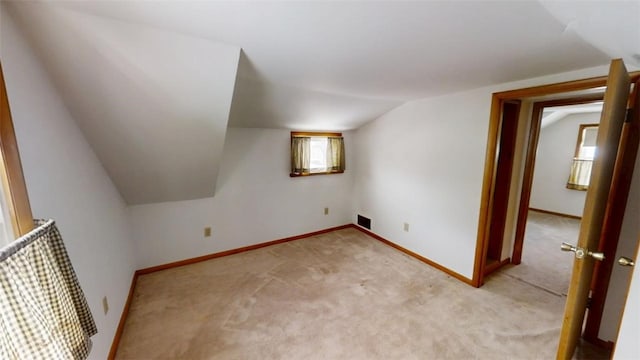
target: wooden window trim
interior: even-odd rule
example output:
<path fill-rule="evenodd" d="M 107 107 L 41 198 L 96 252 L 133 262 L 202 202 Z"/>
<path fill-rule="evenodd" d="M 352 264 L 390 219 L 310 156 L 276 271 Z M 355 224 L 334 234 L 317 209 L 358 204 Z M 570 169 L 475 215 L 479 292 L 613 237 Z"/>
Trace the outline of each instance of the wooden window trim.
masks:
<path fill-rule="evenodd" d="M 342 132 L 319 132 L 297 131 L 291 131 L 291 138 L 298 137 L 343 137 Z M 292 177 L 303 177 L 321 175 L 327 175 L 340 174 L 344 173 L 344 170 L 340 171 L 319 172 L 313 173 L 301 173 L 303 174 L 295 173 L 290 173 L 289 176 Z"/>
<path fill-rule="evenodd" d="M 579 130 L 575 148 L 574 153 L 574 159 L 579 158 L 580 150 L 583 139 L 584 134 L 584 130 L 587 128 L 596 127 L 596 129 L 599 125 L 599 123 L 593 123 L 589 124 L 579 124 Z M 588 187 L 580 185 L 573 184 L 567 183 L 566 185 L 566 189 L 570 190 L 587 192 Z"/>
<path fill-rule="evenodd" d="M 324 172 L 308 173 L 300 174 L 290 173 L 289 176 L 292 177 L 304 177 L 308 176 L 325 175 L 341 174 L 345 172 L 343 171 L 332 171 L 330 172 Z"/>
<path fill-rule="evenodd" d="M 1 63 L 0 66 L 0 170 L 0 174 L 6 202 L 11 219 L 5 219 L 11 222 L 15 239 L 16 238 L 26 234 L 34 228 L 33 218 L 19 154 L 17 141 L 11 115 L 5 83 Z"/>
<path fill-rule="evenodd" d="M 587 128 L 595 127 L 599 127 L 599 123 L 594 123 L 592 124 L 580 124 L 579 127 L 579 131 L 575 149 L 574 153 L 574 157 L 578 157 L 580 152 L 580 148 L 582 143 L 584 133 L 584 129 Z"/>
<path fill-rule="evenodd" d="M 291 133 L 291 137 L 342 137 L 342 133 L 338 132 L 308 132 L 292 131 Z"/>

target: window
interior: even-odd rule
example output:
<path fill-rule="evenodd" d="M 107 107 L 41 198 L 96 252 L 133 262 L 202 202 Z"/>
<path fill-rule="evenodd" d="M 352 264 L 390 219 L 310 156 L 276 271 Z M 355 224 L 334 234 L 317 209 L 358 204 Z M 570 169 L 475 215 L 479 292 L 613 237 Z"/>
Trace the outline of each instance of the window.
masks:
<path fill-rule="evenodd" d="M 566 186 L 568 189 L 581 190 L 587 190 L 590 180 L 591 171 L 596 151 L 596 143 L 598 128 L 598 124 L 581 124 L 579 128 L 578 137 L 574 157 L 572 161 L 569 178 Z"/>
<path fill-rule="evenodd" d="M 7 225 L 5 241 L 12 240 L 29 232 L 34 227 L 32 214 L 28 198 L 26 186 L 22 170 L 16 137 L 12 120 L 1 65 L 0 68 L 0 179 L 2 182 L 2 198 L 3 202 L 2 210 L 4 217 L 3 222 Z"/>
<path fill-rule="evenodd" d="M 291 177 L 324 174 L 344 173 L 345 168 L 345 160 L 344 141 L 341 133 L 291 132 Z"/>

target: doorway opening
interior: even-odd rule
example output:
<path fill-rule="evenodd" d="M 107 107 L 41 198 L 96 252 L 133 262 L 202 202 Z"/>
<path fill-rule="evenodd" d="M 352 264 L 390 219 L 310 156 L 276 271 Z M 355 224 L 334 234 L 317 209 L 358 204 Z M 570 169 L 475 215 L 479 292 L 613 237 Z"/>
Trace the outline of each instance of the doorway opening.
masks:
<path fill-rule="evenodd" d="M 576 189 L 571 182 L 572 172 L 578 172 L 584 168 L 589 171 L 593 156 L 575 151 L 593 143 L 595 148 L 595 136 L 583 137 L 586 129 L 596 129 L 601 117 L 603 92 L 582 96 L 534 102 L 532 106 L 528 144 L 523 176 L 511 263 L 520 266 L 509 268 L 509 274 L 550 292 L 563 296 L 567 295 L 573 259 L 557 250 L 562 242 L 573 243 L 578 237 L 587 186 Z M 525 242 L 528 250 L 523 251 Z M 591 126 L 586 128 L 585 123 Z"/>
<path fill-rule="evenodd" d="M 588 97 L 579 101 L 593 102 L 599 100 L 601 90 L 607 83 L 607 77 L 601 77 L 577 81 L 503 92 L 493 94 L 484 179 L 478 233 L 478 246 L 476 250 L 476 262 L 474 266 L 473 284 L 478 287 L 482 286 L 486 275 L 500 267 L 493 264 L 497 263 L 510 263 L 519 264 L 522 260 L 523 243 L 514 244 L 513 251 L 509 246 L 515 237 L 519 237 L 524 241 L 526 222 L 529 212 L 529 202 L 524 200 L 523 191 L 530 198 L 534 173 L 533 168 L 525 170 L 523 164 L 532 157 L 535 162 L 536 148 L 540 133 L 539 127 L 535 128 L 532 119 L 535 103 L 572 100 Z M 515 140 L 513 149 L 506 149 L 503 144 L 509 144 L 501 138 L 505 133 L 503 127 L 506 120 L 505 103 L 511 101 L 521 101 L 520 113 L 516 117 L 518 121 L 520 140 Z M 592 306 L 589 310 L 588 324 L 598 311 L 592 307 L 600 295 L 603 302 L 606 295 L 606 287 L 601 284 L 607 282 L 611 272 L 604 264 L 598 264 L 598 275 L 594 277 L 594 283 L 590 288 L 594 296 Z M 499 154 L 504 152 L 513 152 L 516 159 L 516 164 L 512 172 L 512 182 L 505 187 L 496 186 L 501 164 Z M 497 216 L 501 217 L 500 204 L 495 201 L 501 199 L 500 193 L 506 191 L 512 205 L 509 212 L 513 218 L 501 236 L 496 236 L 494 223 L 509 222 L 509 218 L 498 221 Z M 624 191 L 615 191 L 612 186 L 611 194 L 620 193 L 618 199 L 619 215 L 624 213 L 628 188 Z M 607 160 L 609 164 L 615 163 L 617 169 L 619 160 L 623 160 L 625 152 L 623 149 L 617 156 L 612 151 L 613 159 Z M 502 250 L 498 258 L 488 256 L 490 248 Z M 613 345 L 602 342 L 598 343 L 597 332 L 600 327 L 596 326 L 593 342 L 600 345 Z M 640 76 L 637 72 L 631 74 L 630 79 L 634 83 Z M 545 106 L 539 106 L 539 113 L 537 119 L 539 121 Z M 624 118 L 619 110 L 615 110 L 616 119 Z M 618 144 L 613 135 L 607 143 Z M 609 134 L 614 134 L 607 129 L 603 138 L 609 139 Z M 611 263 L 615 256 L 615 249 L 613 255 L 605 257 Z M 611 94 L 618 91 L 623 85 L 617 85 Z M 622 97 L 618 96 L 615 102 L 620 105 Z M 589 332 L 587 328 L 583 337 L 591 341 L 587 336 Z M 635 158 L 637 147 L 635 151 L 628 151 Z M 569 301 L 566 309 L 574 309 L 574 305 L 569 306 Z M 575 262 L 574 268 L 583 266 Z M 606 216 L 612 217 L 610 209 Z M 576 295 L 569 296 L 573 302 Z M 619 180 L 625 175 L 614 177 Z M 616 120 L 619 127 L 624 125 Z M 626 173 L 634 168 L 626 168 Z M 585 308 L 578 304 L 575 308 Z M 571 347 L 562 341 L 566 348 Z M 616 65 L 621 69 L 619 60 Z M 618 75 L 622 71 L 618 71 L 613 74 Z M 584 288 L 574 291 L 582 292 Z M 624 98 L 626 103 L 628 94 Z M 518 211 L 523 207 L 525 211 Z M 610 233 L 617 233 L 609 229 Z M 584 223 L 594 224 L 589 221 Z M 594 249 L 589 244 L 589 249 Z M 626 123 L 624 128 L 628 130 Z M 565 329 L 563 326 L 563 337 Z M 618 95 L 611 95 L 612 98 Z"/>

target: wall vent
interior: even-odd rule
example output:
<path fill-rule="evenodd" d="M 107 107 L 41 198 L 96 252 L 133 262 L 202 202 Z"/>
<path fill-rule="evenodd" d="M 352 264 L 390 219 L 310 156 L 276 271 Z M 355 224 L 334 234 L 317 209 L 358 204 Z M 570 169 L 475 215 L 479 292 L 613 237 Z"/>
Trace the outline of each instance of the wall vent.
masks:
<path fill-rule="evenodd" d="M 357 223 L 359 225 L 370 230 L 371 228 L 371 219 L 370 219 L 358 214 Z"/>

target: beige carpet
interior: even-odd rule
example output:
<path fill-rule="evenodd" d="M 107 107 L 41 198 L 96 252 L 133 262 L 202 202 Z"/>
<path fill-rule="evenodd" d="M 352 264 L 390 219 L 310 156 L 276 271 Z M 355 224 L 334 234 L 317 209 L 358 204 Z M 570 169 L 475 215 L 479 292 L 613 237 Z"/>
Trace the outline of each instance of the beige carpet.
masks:
<path fill-rule="evenodd" d="M 565 299 L 500 273 L 491 276 L 483 288 L 475 289 L 367 236 L 354 228 L 331 233 L 191 265 L 140 276 L 117 355 L 119 359 L 531 359 L 554 359 Z"/>
<path fill-rule="evenodd" d="M 506 274 L 510 275 L 558 295 L 567 295 L 574 258 L 573 254 L 561 251 L 560 246 L 563 241 L 576 245 L 579 233 L 580 220 L 568 218 L 529 210 L 523 247 L 522 263 L 517 266 L 510 266 L 504 270 Z"/>

